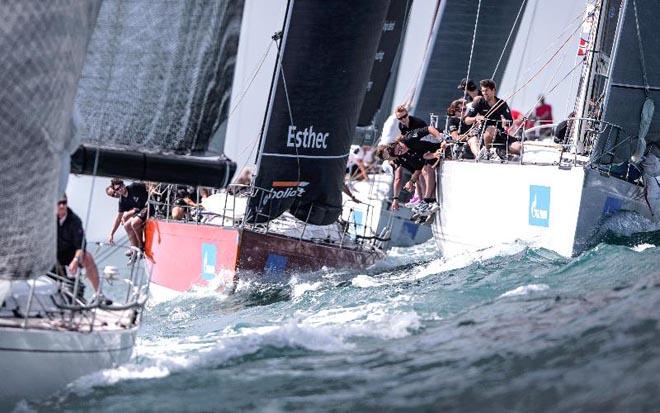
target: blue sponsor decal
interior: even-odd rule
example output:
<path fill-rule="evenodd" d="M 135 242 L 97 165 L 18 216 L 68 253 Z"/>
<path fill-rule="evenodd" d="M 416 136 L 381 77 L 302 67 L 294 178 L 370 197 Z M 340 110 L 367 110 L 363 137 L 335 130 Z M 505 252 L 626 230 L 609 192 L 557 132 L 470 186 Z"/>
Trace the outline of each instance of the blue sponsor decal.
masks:
<path fill-rule="evenodd" d="M 362 226 L 363 224 L 363 215 L 362 211 L 355 211 L 355 210 L 352 212 L 353 220 L 356 226 Z"/>
<path fill-rule="evenodd" d="M 201 277 L 205 280 L 209 281 L 214 279 L 216 275 L 216 266 L 217 250 L 215 244 L 202 243 L 202 266 Z"/>
<path fill-rule="evenodd" d="M 550 187 L 533 185 L 530 185 L 529 210 L 529 225 L 547 227 L 549 226 L 550 206 Z"/>
<path fill-rule="evenodd" d="M 269 253 L 266 262 L 264 269 L 265 273 L 269 275 L 274 274 L 281 274 L 286 270 L 288 259 L 287 257 L 272 253 Z"/>
<path fill-rule="evenodd" d="M 620 210 L 623 202 L 621 199 L 616 198 L 608 196 L 606 199 L 605 204 L 604 203 L 602 214 L 605 215 L 610 215 Z"/>
<path fill-rule="evenodd" d="M 402 232 L 406 235 L 412 240 L 414 240 L 417 234 L 419 227 L 419 225 L 411 222 L 405 221 L 404 220 L 402 227 Z"/>

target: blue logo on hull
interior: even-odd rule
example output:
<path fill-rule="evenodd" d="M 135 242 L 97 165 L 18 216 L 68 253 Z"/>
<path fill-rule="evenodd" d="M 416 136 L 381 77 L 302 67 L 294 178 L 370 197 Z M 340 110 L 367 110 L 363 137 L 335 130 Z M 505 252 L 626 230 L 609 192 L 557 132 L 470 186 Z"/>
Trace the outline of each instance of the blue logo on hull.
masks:
<path fill-rule="evenodd" d="M 533 185 L 530 185 L 529 210 L 528 221 L 530 225 L 546 227 L 549 227 L 550 205 L 550 187 Z"/>
<path fill-rule="evenodd" d="M 609 196 L 606 199 L 603 209 L 602 214 L 605 215 L 610 215 L 620 210 L 623 203 L 621 199 L 616 198 Z"/>
<path fill-rule="evenodd" d="M 217 250 L 215 244 L 202 243 L 202 258 L 201 275 L 202 279 L 209 281 L 214 279 L 216 275 L 216 268 Z"/>
<path fill-rule="evenodd" d="M 286 256 L 282 256 L 274 253 L 269 253 L 266 262 L 264 269 L 267 275 L 276 274 L 282 274 L 286 270 L 288 259 Z"/>
<path fill-rule="evenodd" d="M 411 222 L 403 222 L 402 231 L 402 233 L 406 235 L 412 240 L 414 240 L 419 228 L 419 225 Z"/>

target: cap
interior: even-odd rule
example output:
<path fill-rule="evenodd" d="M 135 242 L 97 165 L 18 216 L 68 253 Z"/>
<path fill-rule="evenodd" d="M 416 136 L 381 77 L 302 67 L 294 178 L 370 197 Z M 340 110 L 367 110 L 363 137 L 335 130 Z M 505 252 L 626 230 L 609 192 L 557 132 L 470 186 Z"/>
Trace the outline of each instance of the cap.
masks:
<path fill-rule="evenodd" d="M 457 88 L 457 89 L 462 90 L 466 89 L 471 91 L 477 89 L 475 83 L 471 80 L 465 78 L 461 80 L 461 81 Z"/>

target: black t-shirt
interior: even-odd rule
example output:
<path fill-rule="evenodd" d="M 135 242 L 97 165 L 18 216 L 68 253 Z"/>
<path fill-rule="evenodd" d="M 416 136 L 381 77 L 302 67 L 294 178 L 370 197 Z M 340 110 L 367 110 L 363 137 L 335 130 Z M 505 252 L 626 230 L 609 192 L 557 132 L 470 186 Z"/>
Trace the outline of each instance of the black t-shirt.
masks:
<path fill-rule="evenodd" d="M 401 134 L 405 134 L 409 132 L 410 131 L 429 126 L 426 122 L 419 118 L 409 115 L 409 122 L 407 127 L 399 121 L 399 129 L 401 133 Z"/>
<path fill-rule="evenodd" d="M 67 208 L 67 215 L 62 224 L 59 223 L 59 219 L 56 215 L 57 223 L 57 261 L 62 265 L 68 265 L 73 260 L 76 250 L 83 248 L 84 236 L 83 226 L 80 218 L 69 208 Z"/>
<path fill-rule="evenodd" d="M 423 157 L 423 153 L 418 152 L 409 150 L 404 154 L 394 159 L 393 161 L 395 169 L 399 167 L 403 167 L 412 173 L 423 168 L 426 162 Z"/>
<path fill-rule="evenodd" d="M 418 152 L 422 154 L 429 152 L 434 152 L 440 148 L 440 142 L 436 140 L 430 133 L 428 127 L 425 127 L 417 129 L 411 131 L 406 134 L 402 141 L 408 147 L 410 151 Z"/>
<path fill-rule="evenodd" d="M 148 195 L 146 187 L 144 183 L 132 183 L 126 187 L 128 192 L 126 197 L 122 196 L 119 199 L 118 212 L 125 212 L 130 211 L 134 209 L 142 210 L 146 205 L 148 199 Z"/>
<path fill-rule="evenodd" d="M 512 121 L 512 115 L 507 103 L 496 97 L 495 96 L 496 102 L 494 106 L 498 107 L 495 110 L 491 111 L 491 106 L 487 103 L 486 99 L 480 99 L 470 110 L 467 116 L 473 117 L 479 114 L 486 117 L 485 126 L 496 126 L 498 129 L 503 130 L 501 119 L 502 115 L 507 121 Z"/>
<path fill-rule="evenodd" d="M 447 130 L 448 128 L 447 132 L 451 134 L 452 132 L 456 131 L 460 135 L 461 135 L 465 133 L 470 129 L 470 125 L 468 125 L 461 120 L 460 118 L 456 117 L 450 117 L 448 121 Z"/>

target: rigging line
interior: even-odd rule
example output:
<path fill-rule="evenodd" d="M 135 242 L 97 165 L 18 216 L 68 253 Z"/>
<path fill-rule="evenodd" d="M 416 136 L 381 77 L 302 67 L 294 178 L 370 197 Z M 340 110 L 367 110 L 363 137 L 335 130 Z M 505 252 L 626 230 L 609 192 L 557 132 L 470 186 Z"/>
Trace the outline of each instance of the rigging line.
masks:
<path fill-rule="evenodd" d="M 518 81 L 521 77 L 521 72 L 525 58 L 525 55 L 527 51 L 529 40 L 531 36 L 531 31 L 534 26 L 535 18 L 538 4 L 538 0 L 533 3 L 534 4 L 528 30 L 526 35 L 521 56 L 520 61 L 514 82 L 514 91 L 517 87 Z M 531 62 L 530 66 L 534 65 L 537 62 Z M 513 105 L 515 101 L 511 100 L 511 105 Z"/>
<path fill-rule="evenodd" d="M 234 106 L 230 111 L 227 117 L 227 121 L 239 106 L 259 73 L 267 57 L 270 53 L 270 51 L 275 40 L 271 40 L 264 54 L 258 64 L 254 72 L 247 85 L 241 94 Z"/>
<path fill-rule="evenodd" d="M 86 214 L 85 223 L 83 229 L 83 238 L 81 248 L 83 252 L 83 259 L 85 259 L 86 249 L 86 232 L 88 228 L 90 215 L 91 215 L 91 206 L 94 192 L 96 176 L 97 176 L 98 166 L 100 154 L 100 150 L 97 145 L 95 151 L 96 151 L 93 170 L 92 175 L 92 179 L 91 188 L 89 194 Z M 83 264 L 79 261 L 77 266 L 81 267 Z"/>
<path fill-rule="evenodd" d="M 636 31 L 639 48 L 642 69 L 642 73 L 644 81 L 646 88 L 645 93 L 648 98 L 649 92 L 649 86 L 647 76 L 643 46 L 640 29 L 638 18 L 638 13 L 637 9 L 636 0 L 633 0 L 634 15 L 635 17 Z"/>
<path fill-rule="evenodd" d="M 287 104 L 290 123 L 290 126 L 294 126 L 294 123 L 288 90 L 282 64 L 281 63 L 279 68 L 282 77 L 283 89 L 284 87 L 285 96 Z M 300 158 L 298 146 L 294 145 L 296 153 L 297 165 L 297 178 L 299 181 L 301 177 Z"/>
<path fill-rule="evenodd" d="M 520 73 L 522 69 L 524 56 L 521 57 L 521 61 L 518 72 L 516 76 L 516 80 L 522 77 L 526 77 L 532 69 L 549 51 L 553 49 L 568 31 L 570 31 L 574 24 L 579 21 L 578 28 L 582 27 L 589 17 L 590 16 L 585 15 L 584 10 L 581 9 L 579 13 L 568 23 L 565 25 L 563 30 L 557 35 L 556 39 L 547 45 L 543 50 L 528 66 L 522 75 Z M 533 25 L 533 22 L 536 11 L 536 3 L 533 12 L 534 15 L 530 24 L 530 29 Z M 527 40 L 524 47 L 524 53 L 526 53 L 527 46 Z M 528 40 L 531 36 L 529 31 L 526 38 Z M 573 35 L 577 32 L 574 28 L 573 31 Z M 517 83 L 513 88 L 517 87 Z"/>
<path fill-rule="evenodd" d="M 582 61 L 580 61 L 568 72 L 550 89 L 545 92 L 545 94 L 550 94 L 565 80 L 578 68 L 582 65 Z M 524 122 L 514 131 L 513 135 L 515 136 L 519 129 L 524 126 Z M 533 106 L 526 114 L 525 117 L 527 117 L 531 112 L 534 108 Z M 534 106 L 540 102 L 540 99 L 538 99 Z"/>
<path fill-rule="evenodd" d="M 522 12 L 527 1 L 528 0 L 523 0 L 519 9 L 518 13 L 510 31 L 504 46 L 502 52 L 499 57 L 499 58 L 492 75 L 491 74 L 491 79 L 494 79 L 502 59 L 505 53 L 510 40 L 513 33 L 515 29 Z"/>
<path fill-rule="evenodd" d="M 487 117 L 498 109 L 503 104 L 508 100 L 509 100 L 530 83 L 541 73 L 545 70 L 547 66 L 551 63 L 558 54 L 566 45 L 572 38 L 575 33 L 580 27 L 578 26 L 574 32 L 569 35 L 563 43 L 544 64 L 540 69 L 521 86 L 504 99 L 500 99 L 496 104 L 491 107 L 484 116 Z M 472 125 L 472 126 L 468 132 L 472 130 L 476 127 L 476 123 Z"/>
<path fill-rule="evenodd" d="M 467 81 L 469 80 L 474 48 L 475 44 L 479 18 L 481 5 L 481 0 L 479 0 L 477 8 L 476 18 L 474 27 L 470 52 L 466 77 L 466 86 L 464 89 L 464 94 L 463 99 L 467 99 Z"/>

